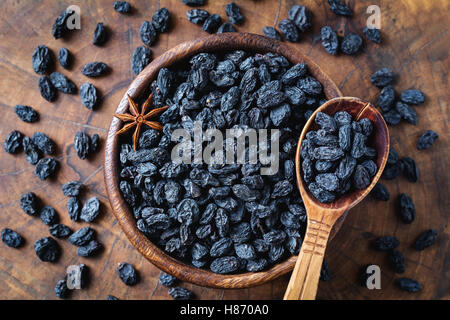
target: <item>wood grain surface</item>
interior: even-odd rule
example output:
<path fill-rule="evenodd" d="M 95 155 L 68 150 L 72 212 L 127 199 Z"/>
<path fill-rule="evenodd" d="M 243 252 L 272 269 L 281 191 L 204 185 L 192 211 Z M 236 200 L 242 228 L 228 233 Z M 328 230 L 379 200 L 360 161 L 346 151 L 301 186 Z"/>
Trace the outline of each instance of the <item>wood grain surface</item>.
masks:
<path fill-rule="evenodd" d="M 142 257 L 126 238 L 111 213 L 103 181 L 103 149 L 89 160 L 79 160 L 72 145 L 75 132 L 82 130 L 90 134 L 98 133 L 104 142 L 113 113 L 134 76 L 130 67 L 130 57 L 135 48 L 140 45 L 139 28 L 144 20 L 150 20 L 155 10 L 164 6 L 171 11 L 173 23 L 168 33 L 161 34 L 152 49 L 155 58 L 181 42 L 207 35 L 199 27 L 188 22 L 184 13 L 189 9 L 178 0 L 154 1 L 142 0 L 130 1 L 134 8 L 133 15 L 120 15 L 112 9 L 112 1 L 5 0 L 0 3 L 0 135 L 2 142 L 10 131 L 18 129 L 29 137 L 38 130 L 46 133 L 58 144 L 57 155 L 62 165 L 54 179 L 42 182 L 33 175 L 33 168 L 22 154 L 13 156 L 0 149 L 0 228 L 8 227 L 18 231 L 26 238 L 25 246 L 14 250 L 0 243 L 0 299 L 56 299 L 53 289 L 56 282 L 64 277 L 66 266 L 85 262 L 90 267 L 92 278 L 89 288 L 73 292 L 72 299 L 105 299 L 109 293 L 123 299 L 170 299 L 166 288 L 158 284 L 159 270 Z M 312 30 L 304 34 L 300 43 L 291 45 L 311 58 L 334 80 L 344 94 L 376 102 L 379 90 L 370 84 L 369 75 L 380 67 L 389 67 L 399 75 L 395 86 L 397 92 L 411 88 L 421 89 L 426 94 L 426 103 L 415 108 L 419 116 L 417 127 L 404 122 L 390 130 L 392 146 L 403 156 L 409 156 L 415 159 L 420 169 L 420 180 L 412 184 L 402 177 L 394 181 L 384 181 L 391 194 L 390 202 L 379 202 L 369 198 L 350 211 L 339 233 L 330 243 L 325 255 L 331 270 L 331 281 L 319 283 L 318 299 L 449 299 L 450 258 L 448 244 L 449 237 L 448 216 L 450 209 L 449 191 L 448 102 L 449 35 L 447 27 L 450 5 L 446 0 L 384 1 L 349 1 L 356 15 L 350 20 L 331 14 L 325 1 L 302 1 L 314 14 Z M 19 199 L 23 193 L 31 191 L 57 210 L 62 222 L 77 230 L 85 223 L 71 223 L 66 212 L 66 200 L 61 191 L 61 185 L 70 180 L 79 180 L 88 185 L 83 200 L 95 195 L 102 201 L 102 214 L 93 226 L 106 249 L 96 258 L 83 258 L 76 256 L 76 248 L 63 240 L 59 242 L 64 251 L 57 263 L 42 263 L 32 250 L 34 241 L 49 234 L 48 229 L 39 219 L 27 216 L 20 210 Z M 60 95 L 55 103 L 48 103 L 40 96 L 37 84 L 39 76 L 32 71 L 31 56 L 38 44 L 45 44 L 56 54 L 63 45 L 76 56 L 71 71 L 64 70 L 58 65 L 56 69 L 71 78 L 78 86 L 87 81 L 92 82 L 100 91 L 103 98 L 99 109 L 93 112 L 82 106 L 78 95 Z M 324 52 L 318 36 L 321 27 L 326 25 L 361 34 L 367 18 L 366 8 L 374 3 L 381 7 L 383 44 L 378 45 L 367 41 L 363 52 L 355 56 L 330 56 Z M 246 19 L 237 30 L 261 34 L 263 26 L 272 26 L 287 17 L 288 9 L 298 1 L 237 1 Z M 380 235 L 394 235 L 401 240 L 400 249 L 405 256 L 407 267 L 404 275 L 419 280 L 423 286 L 422 292 L 411 294 L 396 289 L 394 282 L 398 275 L 393 273 L 384 254 L 370 249 L 370 241 Z M 249 289 L 225 290 L 204 288 L 185 283 L 180 285 L 192 290 L 200 299 L 282 299 L 289 279 L 288 275 L 264 285 Z M 81 30 L 73 32 L 66 40 L 54 40 L 50 33 L 54 19 L 70 4 L 79 4 L 81 11 Z M 382 290 L 369 290 L 358 285 L 357 276 L 360 267 L 369 263 L 380 265 L 382 272 Z M 400 192 L 408 193 L 414 200 L 418 218 L 410 225 L 405 225 L 397 217 L 397 197 Z M 142 282 L 133 287 L 124 286 L 114 270 L 122 260 L 133 264 L 140 273 Z M 105 78 L 88 79 L 80 73 L 81 66 L 90 61 L 102 61 L 111 66 L 112 72 Z M 433 227 L 440 233 L 435 246 L 420 252 L 413 251 L 411 245 L 420 232 Z M 32 124 L 22 123 L 12 110 L 15 104 L 32 105 L 42 116 L 39 122 Z M 419 152 L 416 148 L 418 136 L 426 129 L 434 129 L 440 136 L 431 149 Z M 103 22 L 112 31 L 108 41 L 102 48 L 92 45 L 93 30 L 98 22 Z M 209 0 L 205 10 L 225 16 L 225 1 Z"/>

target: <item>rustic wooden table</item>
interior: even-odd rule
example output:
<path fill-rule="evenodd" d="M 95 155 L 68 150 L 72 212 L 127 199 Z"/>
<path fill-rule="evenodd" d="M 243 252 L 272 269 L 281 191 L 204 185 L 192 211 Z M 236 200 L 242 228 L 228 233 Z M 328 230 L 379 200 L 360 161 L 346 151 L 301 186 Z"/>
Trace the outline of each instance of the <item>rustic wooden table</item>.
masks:
<path fill-rule="evenodd" d="M 72 2 L 49 0 L 37 1 L 5 0 L 0 3 L 0 135 L 2 142 L 10 131 L 18 129 L 30 137 L 36 130 L 47 133 L 58 145 L 57 155 L 62 165 L 55 179 L 40 181 L 33 173 L 33 168 L 22 154 L 14 156 L 0 150 L 0 228 L 8 227 L 16 230 L 26 237 L 26 246 L 17 250 L 0 243 L 0 299 L 56 299 L 53 289 L 57 280 L 63 278 L 67 265 L 85 263 L 90 267 L 92 278 L 89 288 L 73 292 L 72 299 L 104 299 L 108 293 L 123 299 L 169 299 L 167 289 L 158 284 L 159 270 L 143 258 L 126 239 L 111 212 L 103 181 L 103 153 L 99 152 L 92 160 L 81 160 L 74 154 L 73 137 L 77 131 L 83 130 L 90 134 L 97 133 L 104 139 L 114 110 L 134 76 L 130 69 L 130 56 L 136 47 L 142 45 L 138 34 L 141 23 L 150 19 L 156 9 L 164 6 L 170 10 L 173 22 L 170 31 L 161 35 L 152 49 L 155 57 L 183 41 L 207 35 L 199 27 L 187 21 L 185 14 L 189 8 L 177 0 L 146 1 L 140 0 L 131 1 L 135 9 L 133 15 L 120 15 L 112 9 L 112 1 L 76 1 L 81 10 L 81 30 L 74 32 L 67 40 L 54 40 L 50 32 L 54 19 Z M 449 36 L 448 32 L 449 2 L 444 0 L 428 1 L 350 1 L 356 16 L 348 20 L 330 13 L 326 1 L 302 1 L 314 14 L 313 29 L 302 36 L 301 43 L 291 45 L 310 56 L 329 74 L 345 95 L 355 96 L 375 102 L 379 91 L 369 81 L 370 74 L 381 67 L 389 67 L 399 75 L 395 87 L 398 92 L 410 88 L 418 88 L 426 94 L 426 103 L 416 108 L 419 118 L 417 126 L 404 123 L 390 129 L 392 145 L 401 155 L 413 157 L 421 170 L 418 183 L 410 183 L 404 178 L 385 182 L 391 193 L 390 202 L 378 202 L 368 198 L 349 214 L 340 232 L 330 244 L 325 256 L 331 269 L 331 281 L 319 283 L 318 299 L 449 299 L 450 268 L 448 214 L 450 210 L 449 190 L 448 99 Z M 97 258 L 81 258 L 76 255 L 76 249 L 66 241 L 59 241 L 64 252 L 57 263 L 42 263 L 34 253 L 33 244 L 36 239 L 49 235 L 48 229 L 39 219 L 27 216 L 20 210 L 19 199 L 22 194 L 31 191 L 57 210 L 62 222 L 75 229 L 85 225 L 71 222 L 66 211 L 66 198 L 62 195 L 61 185 L 70 180 L 80 180 L 89 187 L 85 197 L 98 196 L 105 208 L 94 226 L 105 249 Z M 45 44 L 56 53 L 64 45 L 75 55 L 73 70 L 61 70 L 79 86 L 87 80 L 80 72 L 81 65 L 96 60 L 104 61 L 113 68 L 109 77 L 90 81 L 100 90 L 103 98 L 99 110 L 92 112 L 81 105 L 79 95 L 60 95 L 54 104 L 41 99 L 37 85 L 39 76 L 32 71 L 31 55 L 38 44 Z M 318 36 L 321 26 L 328 25 L 361 34 L 367 18 L 366 9 L 371 4 L 379 4 L 381 11 L 383 40 L 380 46 L 367 41 L 363 53 L 353 56 L 330 56 L 324 52 Z M 395 287 L 394 281 L 398 276 L 391 271 L 385 254 L 369 249 L 371 239 L 383 235 L 394 235 L 401 240 L 400 250 L 405 254 L 407 269 L 404 275 L 419 280 L 423 285 L 423 290 L 415 294 L 404 293 Z M 263 26 L 277 25 L 296 1 L 255 1 L 238 1 L 246 20 L 237 30 L 261 34 Z M 183 284 L 202 299 L 281 299 L 288 281 L 286 276 L 259 287 L 239 290 L 218 290 Z M 369 290 L 358 285 L 357 276 L 360 266 L 370 263 L 380 265 L 382 272 L 382 290 Z M 410 225 L 401 224 L 396 213 L 397 197 L 400 192 L 408 193 L 415 201 L 418 218 Z M 134 287 L 127 287 L 119 279 L 115 270 L 118 263 L 124 261 L 134 264 L 143 280 Z M 423 230 L 433 228 L 440 232 L 437 244 L 422 252 L 415 252 L 410 245 Z M 40 114 L 40 121 L 33 124 L 22 123 L 12 110 L 16 104 L 32 105 Z M 431 149 L 419 152 L 416 148 L 418 136 L 425 130 L 431 128 L 441 135 Z M 92 35 L 97 22 L 103 22 L 111 31 L 111 37 L 104 47 L 92 46 Z M 225 0 L 209 1 L 205 9 L 225 17 Z"/>

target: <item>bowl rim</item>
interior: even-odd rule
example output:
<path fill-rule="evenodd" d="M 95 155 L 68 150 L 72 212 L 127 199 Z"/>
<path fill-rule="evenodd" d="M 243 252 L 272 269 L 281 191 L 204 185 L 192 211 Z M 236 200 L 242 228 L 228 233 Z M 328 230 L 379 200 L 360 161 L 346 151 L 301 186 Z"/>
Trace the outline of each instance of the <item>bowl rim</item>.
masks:
<path fill-rule="evenodd" d="M 168 255 L 154 244 L 137 228 L 134 217 L 123 197 L 119 189 L 119 173 L 118 156 L 119 152 L 118 137 L 114 134 L 121 128 L 121 121 L 114 116 L 109 127 L 105 148 L 104 177 L 108 198 L 113 212 L 121 228 L 131 243 L 144 257 L 161 270 L 174 276 L 181 280 L 207 287 L 216 288 L 246 288 L 263 284 L 289 272 L 293 269 L 297 258 L 296 254 L 264 271 L 222 275 L 188 265 Z M 315 62 L 292 46 L 282 42 L 259 35 L 248 33 L 225 33 L 212 35 L 184 42 L 168 50 L 152 61 L 132 82 L 123 96 L 117 108 L 114 113 L 124 113 L 128 108 L 127 94 L 134 100 L 145 90 L 156 77 L 160 69 L 186 59 L 201 52 L 210 52 L 238 50 L 239 49 L 263 53 L 272 52 L 284 56 L 293 64 L 305 62 L 311 74 L 322 84 L 326 98 L 330 99 L 342 96 L 340 90 L 327 74 L 325 74 Z M 337 223 L 333 235 L 337 232 L 345 217 L 342 217 L 341 222 Z"/>

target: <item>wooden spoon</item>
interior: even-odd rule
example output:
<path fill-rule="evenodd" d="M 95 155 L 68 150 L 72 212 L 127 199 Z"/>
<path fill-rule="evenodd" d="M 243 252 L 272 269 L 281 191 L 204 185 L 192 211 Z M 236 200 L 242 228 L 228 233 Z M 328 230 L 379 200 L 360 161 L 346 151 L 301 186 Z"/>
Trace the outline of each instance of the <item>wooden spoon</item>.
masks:
<path fill-rule="evenodd" d="M 307 212 L 308 220 L 306 234 L 286 291 L 284 296 L 284 300 L 310 300 L 315 299 L 325 251 L 330 233 L 335 222 L 363 199 L 368 194 L 378 181 L 384 169 L 389 154 L 389 133 L 384 119 L 374 106 L 357 98 L 349 97 L 342 97 L 329 100 L 314 112 L 307 122 L 300 136 L 296 156 L 296 172 L 298 186 Z M 314 121 L 316 115 L 319 111 L 333 116 L 337 111 L 346 111 L 352 115 L 355 120 L 368 118 L 372 121 L 374 129 L 371 139 L 366 143 L 377 150 L 376 163 L 378 167 L 378 172 L 372 179 L 371 183 L 365 190 L 357 190 L 347 195 L 337 198 L 334 202 L 326 204 L 320 203 L 309 191 L 302 175 L 300 149 L 307 132 L 318 128 Z"/>

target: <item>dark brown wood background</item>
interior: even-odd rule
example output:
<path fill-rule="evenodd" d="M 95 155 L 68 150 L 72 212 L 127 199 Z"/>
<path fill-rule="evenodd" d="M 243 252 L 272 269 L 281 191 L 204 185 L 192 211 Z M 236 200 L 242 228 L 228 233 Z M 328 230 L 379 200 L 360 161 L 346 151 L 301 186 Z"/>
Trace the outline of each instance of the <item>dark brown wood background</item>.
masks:
<path fill-rule="evenodd" d="M 0 243 L 0 299 L 55 299 L 54 284 L 64 276 L 66 267 L 71 264 L 85 263 L 90 267 L 92 278 L 89 288 L 73 292 L 72 299 L 104 299 L 108 293 L 123 299 L 170 299 L 165 287 L 158 284 L 159 271 L 139 254 L 125 237 L 111 212 L 103 181 L 103 151 L 88 160 L 80 160 L 74 152 L 73 137 L 77 131 L 84 130 L 90 134 L 97 133 L 104 139 L 116 106 L 134 77 L 130 69 L 130 56 L 136 47 L 142 45 L 138 32 L 143 20 L 150 20 L 155 10 L 163 6 L 171 11 L 172 26 L 168 33 L 162 34 L 152 49 L 155 57 L 183 41 L 205 36 L 201 28 L 188 22 L 185 15 L 189 8 L 177 0 L 154 1 L 142 0 L 131 1 L 135 12 L 131 15 L 120 15 L 112 9 L 112 1 L 7 0 L 0 3 L 0 136 L 2 142 L 10 131 L 18 129 L 30 137 L 36 130 L 47 133 L 58 145 L 57 155 L 62 166 L 54 180 L 40 181 L 33 173 L 34 167 L 27 162 L 23 153 L 15 156 L 0 150 L 0 228 L 8 227 L 17 230 L 26 238 L 26 246 L 17 250 Z M 450 2 L 444 0 L 386 1 L 349 1 L 356 15 L 348 20 L 330 13 L 326 1 L 255 1 L 237 1 L 247 21 L 237 30 L 261 34 L 263 26 L 273 26 L 286 17 L 289 8 L 297 2 L 307 5 L 314 15 L 312 31 L 303 34 L 300 43 L 291 45 L 313 58 L 332 78 L 345 95 L 355 96 L 375 102 L 379 91 L 369 81 L 370 74 L 381 67 L 389 67 L 398 73 L 397 92 L 410 88 L 420 88 L 426 95 L 426 103 L 415 108 L 420 118 L 417 127 L 404 122 L 390 130 L 392 145 L 401 155 L 414 158 L 420 169 L 420 181 L 412 184 L 404 178 L 385 182 L 391 193 L 390 202 L 377 202 L 368 198 L 349 214 L 340 232 L 330 244 L 326 255 L 332 274 L 330 282 L 319 283 L 318 299 L 449 299 L 450 268 L 448 215 L 450 211 L 449 182 L 448 114 L 447 104 L 448 98 L 449 36 L 447 26 Z M 31 191 L 57 210 L 62 222 L 76 230 L 85 225 L 70 222 L 66 210 L 66 200 L 61 191 L 61 185 L 70 180 L 79 180 L 89 186 L 85 198 L 95 195 L 100 198 L 104 210 L 101 216 L 93 225 L 106 249 L 97 258 L 81 258 L 76 255 L 76 248 L 65 241 L 59 241 L 63 249 L 62 258 L 56 263 L 42 263 L 32 250 L 34 241 L 50 234 L 39 218 L 28 217 L 20 210 L 19 199 L 22 194 Z M 92 82 L 101 92 L 103 100 L 99 109 L 93 113 L 81 105 L 79 96 L 60 94 L 56 103 L 48 103 L 40 96 L 37 84 L 39 76 L 32 71 L 31 57 L 38 44 L 46 44 L 56 55 L 63 45 L 75 55 L 73 70 L 65 71 L 58 64 L 57 69 L 68 76 L 79 86 L 86 81 Z M 318 38 L 320 28 L 326 25 L 361 34 L 367 18 L 366 7 L 377 3 L 381 9 L 383 42 L 379 45 L 367 41 L 363 52 L 356 56 L 331 56 L 325 53 Z M 423 290 L 416 294 L 403 293 L 394 286 L 395 275 L 389 267 L 386 255 L 370 249 L 370 240 L 380 235 L 394 235 L 401 240 L 400 250 L 405 254 L 407 268 L 404 275 L 419 280 L 423 285 Z M 281 299 L 288 281 L 286 276 L 259 287 L 239 290 L 218 290 L 183 284 L 202 299 Z M 51 35 L 52 22 L 68 5 L 77 3 L 81 9 L 82 27 L 65 40 L 55 40 Z M 370 263 L 380 265 L 382 272 L 382 290 L 369 290 L 358 285 L 357 274 L 360 266 Z M 415 201 L 418 216 L 412 225 L 401 224 L 396 214 L 396 198 L 400 192 L 409 193 Z M 125 287 L 114 270 L 122 260 L 134 264 L 143 279 L 136 287 Z M 81 66 L 90 61 L 104 61 L 113 69 L 107 78 L 88 79 L 80 73 Z M 411 244 L 420 233 L 429 228 L 437 229 L 439 233 L 437 244 L 420 253 L 411 249 Z M 41 114 L 40 122 L 33 124 L 22 123 L 12 110 L 15 104 L 31 105 Z M 441 135 L 431 149 L 420 152 L 415 148 L 419 134 L 431 128 Z M 97 22 L 103 22 L 111 31 L 110 39 L 104 47 L 92 46 L 92 36 Z M 225 0 L 209 1 L 205 9 L 225 17 Z"/>

